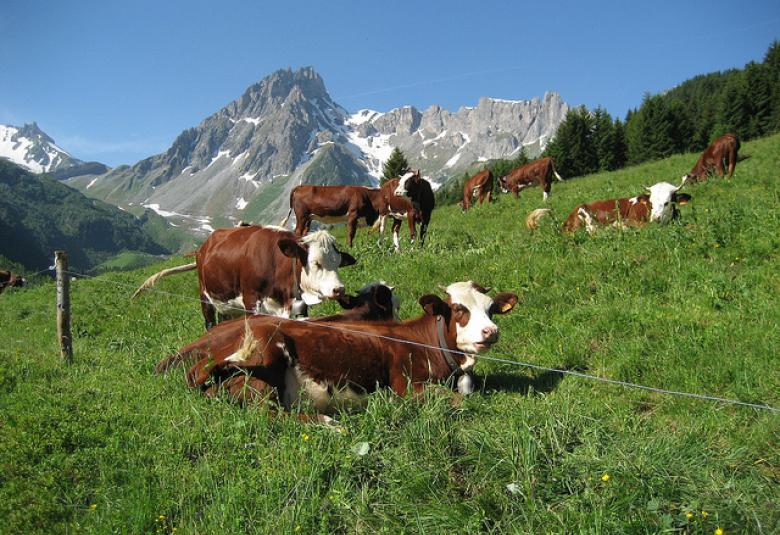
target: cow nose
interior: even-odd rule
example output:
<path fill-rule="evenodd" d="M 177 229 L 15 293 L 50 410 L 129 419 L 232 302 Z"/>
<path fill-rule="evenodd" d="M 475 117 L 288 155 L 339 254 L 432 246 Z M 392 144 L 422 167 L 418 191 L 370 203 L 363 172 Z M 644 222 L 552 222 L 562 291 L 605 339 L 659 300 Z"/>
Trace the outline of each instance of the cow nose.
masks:
<path fill-rule="evenodd" d="M 498 328 L 495 326 L 488 326 L 482 329 L 482 333 L 485 341 L 489 341 L 494 342 L 498 337 Z"/>
<path fill-rule="evenodd" d="M 333 298 L 339 298 L 344 297 L 345 293 L 345 288 L 344 286 L 340 286 L 333 289 Z"/>

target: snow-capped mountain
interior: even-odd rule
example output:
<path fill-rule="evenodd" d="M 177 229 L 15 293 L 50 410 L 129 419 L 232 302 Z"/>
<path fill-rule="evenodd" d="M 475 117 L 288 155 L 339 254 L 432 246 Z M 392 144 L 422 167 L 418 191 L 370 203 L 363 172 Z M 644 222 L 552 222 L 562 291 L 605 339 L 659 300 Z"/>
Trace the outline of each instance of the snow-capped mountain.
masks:
<path fill-rule="evenodd" d="M 280 70 L 248 88 L 244 94 L 195 126 L 182 132 L 165 153 L 149 157 L 132 166 L 120 166 L 100 176 L 76 177 L 69 182 L 87 194 L 119 205 L 141 204 L 169 217 L 190 218 L 189 225 L 208 230 L 215 224 L 226 224 L 232 219 L 278 221 L 278 215 L 287 211 L 290 190 L 299 183 L 377 185 L 385 161 L 395 145 L 403 150 L 411 166 L 419 169 L 439 184 L 484 160 L 512 156 L 525 146 L 531 156 L 538 153 L 566 115 L 568 107 L 555 92 L 526 102 L 482 98 L 476 107 L 451 112 L 435 105 L 421 113 L 410 105 L 383 113 L 364 109 L 352 115 L 332 100 L 321 77 L 311 67 L 297 70 Z"/>
<path fill-rule="evenodd" d="M 56 145 L 55 141 L 40 129 L 34 121 L 21 127 L 6 125 L 0 125 L 0 157 L 5 158 L 17 164 L 34 173 L 48 173 L 59 179 L 90 173 L 105 173 L 108 169 L 105 165 L 94 162 L 85 162 L 73 157 L 67 152 Z"/>

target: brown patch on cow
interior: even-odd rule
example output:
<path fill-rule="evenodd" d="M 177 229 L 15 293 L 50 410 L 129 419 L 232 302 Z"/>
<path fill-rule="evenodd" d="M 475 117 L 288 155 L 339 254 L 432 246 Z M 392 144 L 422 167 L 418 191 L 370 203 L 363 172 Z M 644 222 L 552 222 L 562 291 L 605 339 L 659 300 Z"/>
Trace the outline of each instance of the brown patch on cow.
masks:
<path fill-rule="evenodd" d="M 555 169 L 554 161 L 552 157 L 545 157 L 513 169 L 505 176 L 498 179 L 502 188 L 514 194 L 517 199 L 521 189 L 537 184 L 542 188 L 545 194 L 545 198 L 550 193 L 553 177 L 560 177 Z"/>

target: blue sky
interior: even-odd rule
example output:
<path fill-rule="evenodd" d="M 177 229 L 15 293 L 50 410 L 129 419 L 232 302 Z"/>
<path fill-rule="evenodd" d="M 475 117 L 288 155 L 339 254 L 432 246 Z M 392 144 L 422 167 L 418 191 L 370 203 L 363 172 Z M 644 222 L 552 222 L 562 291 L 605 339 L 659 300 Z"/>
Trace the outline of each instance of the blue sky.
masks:
<path fill-rule="evenodd" d="M 612 2 L 386 1 L 275 2 L 203 1 L 24 1 L 0 0 L 0 123 L 18 125 L 35 120 L 62 147 L 81 159 L 102 161 L 110 165 L 130 163 L 167 149 L 177 135 L 236 98 L 251 84 L 280 68 L 312 66 L 321 74 L 333 99 L 352 112 L 366 107 L 382 111 L 410 104 L 422 110 L 435 103 L 452 110 L 475 104 L 481 96 L 526 100 L 556 90 L 569 105 L 603 106 L 614 116 L 623 117 L 628 109 L 640 105 L 643 93 L 663 91 L 694 75 L 744 66 L 748 61 L 761 61 L 772 40 L 780 39 L 780 1 Z"/>

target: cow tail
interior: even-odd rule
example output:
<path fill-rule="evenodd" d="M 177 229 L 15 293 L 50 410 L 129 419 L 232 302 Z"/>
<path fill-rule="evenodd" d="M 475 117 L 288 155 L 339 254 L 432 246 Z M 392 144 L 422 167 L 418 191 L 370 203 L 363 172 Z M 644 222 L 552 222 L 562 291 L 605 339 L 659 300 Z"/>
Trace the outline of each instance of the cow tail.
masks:
<path fill-rule="evenodd" d="M 161 278 L 170 275 L 196 269 L 198 263 L 194 262 L 189 264 L 174 267 L 163 270 L 151 276 L 135 291 L 131 297 L 132 300 L 143 291 L 150 288 Z"/>
<path fill-rule="evenodd" d="M 564 180 L 558 173 L 555 168 L 555 165 L 553 161 L 552 165 L 552 169 L 555 176 L 559 181 L 564 181 Z"/>
<path fill-rule="evenodd" d="M 282 221 L 279 226 L 286 227 L 291 214 L 293 210 L 293 202 L 295 193 L 297 189 L 302 183 L 302 178 L 300 185 L 293 188 L 290 193 L 289 202 L 290 207 L 286 216 Z"/>
<path fill-rule="evenodd" d="M 279 226 L 284 227 L 286 227 L 289 219 L 292 212 L 292 206 L 288 211 L 288 212 L 284 219 L 280 222 Z"/>

